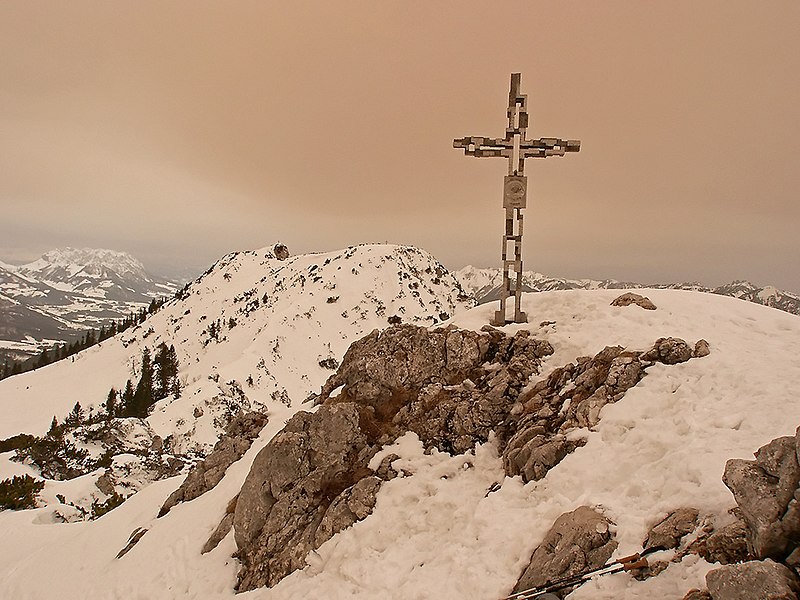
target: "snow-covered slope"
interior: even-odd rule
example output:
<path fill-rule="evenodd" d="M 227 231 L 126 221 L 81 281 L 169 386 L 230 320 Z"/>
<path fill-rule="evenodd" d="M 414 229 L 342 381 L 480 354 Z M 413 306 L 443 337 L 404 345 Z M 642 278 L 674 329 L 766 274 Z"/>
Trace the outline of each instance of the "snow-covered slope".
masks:
<path fill-rule="evenodd" d="M 778 289 L 772 286 L 761 287 L 744 280 L 739 280 L 713 288 L 696 283 L 666 284 L 652 284 L 644 285 L 632 282 L 626 282 L 610 279 L 597 280 L 589 279 L 568 279 L 551 277 L 532 271 L 523 272 L 522 287 L 523 292 L 531 292 L 578 289 L 631 289 L 649 287 L 661 289 L 677 289 L 699 291 L 734 297 L 788 312 L 800 316 L 800 295 Z M 502 271 L 498 268 L 477 268 L 469 265 L 453 273 L 464 289 L 481 303 L 497 300 L 502 288 Z"/>
<path fill-rule="evenodd" d="M 160 407 L 150 419 L 158 434 L 187 434 L 200 444 L 214 443 L 220 426 L 213 426 L 214 413 L 207 411 L 199 424 L 191 416 L 195 408 L 220 395 L 229 397 L 240 387 L 248 398 L 262 404 L 299 403 L 318 388 L 331 372 L 330 359 L 339 360 L 353 339 L 393 321 L 431 325 L 450 318 L 458 310 L 472 306 L 452 276 L 432 256 L 416 248 L 386 245 L 356 246 L 337 252 L 296 256 L 279 261 L 270 249 L 228 254 L 141 325 L 65 361 L 0 382 L 0 439 L 18 433 L 43 434 L 54 414 L 61 419 L 78 400 L 85 408 L 103 403 L 111 386 L 121 389 L 128 378 L 135 381 L 140 357 L 145 346 L 152 350 L 162 342 L 176 346 L 184 392 L 180 402 Z"/>
<path fill-rule="evenodd" d="M 598 505 L 615 522 L 620 556 L 639 550 L 647 528 L 678 506 L 693 505 L 704 514 L 722 518 L 735 501 L 720 479 L 727 458 L 749 458 L 755 449 L 777 436 L 794 434 L 800 412 L 800 400 L 789 382 L 800 380 L 800 320 L 791 315 L 725 297 L 678 290 L 646 290 L 658 310 L 609 306 L 619 292 L 578 290 L 524 295 L 523 303 L 532 323 L 505 327 L 509 333 L 525 327 L 555 347 L 542 372 L 614 344 L 644 351 L 661 335 L 710 341 L 711 355 L 674 366 L 653 365 L 645 378 L 617 403 L 604 407 L 598 427 L 582 433 L 588 441 L 536 483 L 507 478 L 491 442 L 477 449 L 476 455 L 424 454 L 412 435 L 406 435 L 391 450 L 401 457 L 396 467 L 414 474 L 384 483 L 373 514 L 333 538 L 307 559 L 310 565 L 271 588 L 234 595 L 236 564 L 232 534 L 206 556 L 199 551 L 238 491 L 254 457 L 295 408 L 271 403 L 271 420 L 259 439 L 215 489 L 155 520 L 157 510 L 181 479 L 158 481 L 97 521 L 67 525 L 39 524 L 48 509 L 0 513 L 0 596 L 18 598 L 241 598 L 246 599 L 337 598 L 498 598 L 509 592 L 533 550 L 557 516 L 582 504 Z M 325 373 L 291 367 L 312 364 L 327 353 L 321 330 L 329 331 L 332 356 L 339 356 L 350 340 L 335 336 L 360 320 L 378 325 L 403 305 L 406 319 L 430 302 L 420 283 L 418 298 L 396 280 L 400 263 L 419 269 L 424 263 L 391 249 L 357 248 L 339 254 L 296 257 L 282 266 L 260 252 L 225 258 L 189 290 L 190 313 L 180 302 L 166 307 L 134 334 L 82 355 L 74 365 L 53 365 L 10 386 L 0 384 L 0 422 L 7 433 L 39 418 L 14 415 L 49 398 L 48 415 L 56 410 L 55 393 L 61 383 L 74 395 L 81 386 L 69 378 L 96 375 L 107 383 L 125 375 L 113 362 L 132 359 L 141 345 L 167 336 L 193 344 L 198 356 L 182 355 L 183 372 L 191 376 L 183 402 L 201 403 L 217 385 L 204 377 L 215 365 L 221 380 L 246 377 L 263 356 L 267 368 L 252 396 L 264 400 L 278 384 L 288 389 L 293 401 L 323 380 Z M 657 577 L 639 583 L 625 574 L 611 575 L 582 587 L 569 598 L 616 599 L 681 598 L 690 587 L 700 587 L 709 564 L 691 555 Z M 495 307 L 484 305 L 455 317 L 455 324 L 476 330 L 488 322 Z M 203 328 L 210 319 L 239 318 L 236 327 L 222 330 L 226 341 L 206 343 Z M 122 559 L 113 559 L 136 527 L 148 527 L 148 534 Z M 245 295 L 253 286 L 275 304 L 248 310 L 256 294 Z M 367 293 L 379 285 L 398 302 L 382 300 L 383 308 Z M 218 294 L 220 289 L 235 290 L 236 302 L 225 302 Z M 160 426 L 169 427 L 169 407 L 159 407 Z M 291 291 L 291 305 L 278 302 L 278 289 Z M 374 271 L 388 274 L 383 282 L 375 282 Z M 495 481 L 502 484 L 497 492 L 486 494 Z M 276 354 L 270 345 L 282 335 Z"/>

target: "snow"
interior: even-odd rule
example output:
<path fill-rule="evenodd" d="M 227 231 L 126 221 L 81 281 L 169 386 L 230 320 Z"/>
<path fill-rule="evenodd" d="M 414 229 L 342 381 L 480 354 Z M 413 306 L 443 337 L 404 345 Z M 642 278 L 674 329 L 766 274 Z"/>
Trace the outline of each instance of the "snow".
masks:
<path fill-rule="evenodd" d="M 155 519 L 160 504 L 181 483 L 179 478 L 155 482 L 97 521 L 57 525 L 43 524 L 50 509 L 0 513 L 0 596 L 12 598 L 186 598 L 255 600 L 373 598 L 499 598 L 509 593 L 532 551 L 558 516 L 585 503 L 600 508 L 615 524 L 619 556 L 639 550 L 647 528 L 678 506 L 693 505 L 709 518 L 722 518 L 735 501 L 720 480 L 727 458 L 750 458 L 757 448 L 777 436 L 795 434 L 800 399 L 788 382 L 800 380 L 800 318 L 783 312 L 721 296 L 674 290 L 644 290 L 658 310 L 610 306 L 618 290 L 582 290 L 526 294 L 523 307 L 532 322 L 503 328 L 510 334 L 522 327 L 551 342 L 556 353 L 546 361 L 543 372 L 616 343 L 634 350 L 648 349 L 659 336 L 682 337 L 692 344 L 702 337 L 710 343 L 711 355 L 673 366 L 656 365 L 619 403 L 605 407 L 595 429 L 574 432 L 588 441 L 540 481 L 523 485 L 519 478 L 506 478 L 492 441 L 465 455 L 426 454 L 410 433 L 382 452 L 399 454 L 394 468 L 409 473 L 382 485 L 373 514 L 330 540 L 308 558 L 309 566 L 273 587 L 235 595 L 233 590 L 237 568 L 231 534 L 212 552 L 201 557 L 199 550 L 238 491 L 254 457 L 299 406 L 297 394 L 319 385 L 327 374 L 321 369 L 306 382 L 293 364 L 312 365 L 328 350 L 339 359 L 354 335 L 350 317 L 336 317 L 368 296 L 374 280 L 358 284 L 342 279 L 334 292 L 316 286 L 291 295 L 292 306 L 275 305 L 267 319 L 247 321 L 227 332 L 229 341 L 202 348 L 195 340 L 181 360 L 190 381 L 182 402 L 197 401 L 219 386 L 207 378 L 212 364 L 223 381 L 247 377 L 266 344 L 278 343 L 282 359 L 268 365 L 273 377 L 292 392 L 292 407 L 270 402 L 270 422 L 257 442 L 212 491 Z M 130 336 L 127 350 L 119 342 L 62 367 L 57 364 L 0 387 L 0 438 L 69 410 L 76 390 L 94 386 L 106 392 L 108 382 L 126 377 L 127 363 L 140 349 L 145 330 Z M 625 574 L 611 575 L 585 585 L 569 598 L 680 598 L 690 587 L 704 587 L 703 576 L 712 567 L 696 557 L 688 557 L 654 579 L 639 583 Z M 196 287 L 192 308 L 177 334 L 194 340 L 201 330 L 195 306 L 202 306 L 210 318 L 234 316 L 232 305 L 212 300 L 225 271 L 239 294 L 253 286 L 241 262 L 233 261 Z M 450 322 L 476 331 L 490 320 L 495 306 L 485 305 L 456 315 Z M 165 324 L 173 329 L 185 305 L 156 315 L 148 342 L 162 339 Z M 113 559 L 137 526 L 150 530 L 123 559 Z M 274 386 L 263 381 L 250 393 L 264 401 Z M 154 428 L 169 427 L 172 417 L 166 414 L 151 419 Z M 293 261 L 294 273 L 311 266 L 307 256 Z M 341 296 L 337 303 L 325 303 L 328 294 Z M 102 386 L 91 382 L 99 373 L 106 379 Z M 370 308 L 369 325 L 379 323 Z M 57 400 L 59 389 L 72 399 Z M 345 271 L 356 268 L 351 257 Z M 501 489 L 487 493 L 495 481 Z"/>

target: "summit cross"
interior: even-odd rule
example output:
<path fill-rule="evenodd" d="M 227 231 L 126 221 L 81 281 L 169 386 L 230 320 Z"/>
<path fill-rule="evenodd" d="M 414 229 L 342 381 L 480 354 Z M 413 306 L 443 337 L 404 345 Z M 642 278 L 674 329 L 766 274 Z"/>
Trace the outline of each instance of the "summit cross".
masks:
<path fill-rule="evenodd" d="M 527 190 L 527 178 L 524 174 L 525 158 L 545 158 L 551 156 L 562 156 L 567 152 L 579 152 L 581 141 L 552 138 L 526 139 L 526 133 L 529 122 L 527 108 L 527 96 L 520 93 L 521 73 L 512 73 L 507 113 L 508 123 L 505 138 L 490 138 L 473 136 L 454 139 L 453 148 L 463 148 L 466 155 L 478 157 L 499 157 L 508 159 L 508 173 L 504 178 L 503 206 L 506 213 L 502 252 L 503 272 L 503 287 L 500 298 L 500 309 L 496 311 L 492 324 L 501 326 L 510 323 L 527 323 L 527 316 L 521 309 L 523 216 L 521 210 L 526 208 Z M 506 309 L 506 301 L 513 293 L 515 301 L 513 318 L 509 320 Z M 513 265 L 515 273 L 515 284 L 512 288 L 509 270 Z M 513 258 L 509 258 L 509 248 L 513 243 Z"/>

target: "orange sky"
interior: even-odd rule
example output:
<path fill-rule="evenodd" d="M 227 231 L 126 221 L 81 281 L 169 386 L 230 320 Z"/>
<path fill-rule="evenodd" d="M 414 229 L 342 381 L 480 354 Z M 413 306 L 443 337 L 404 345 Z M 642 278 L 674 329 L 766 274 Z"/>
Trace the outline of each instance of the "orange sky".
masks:
<path fill-rule="evenodd" d="M 503 136 L 510 72 L 520 71 L 531 114 L 530 136 L 581 139 L 581 153 L 528 162 L 529 200 L 526 214 L 525 269 L 571 277 L 610 277 L 648 282 L 697 280 L 715 285 L 738 277 L 800 291 L 798 242 L 800 170 L 800 5 L 799 1 L 688 1 L 366 2 L 61 1 L 4 0 L 0 10 L 0 260 L 24 260 L 54 246 L 98 246 L 131 251 L 155 272 L 185 265 L 204 267 L 227 251 L 260 247 L 281 240 L 294 252 L 327 250 L 365 241 L 419 244 L 450 267 L 498 265 L 503 216 L 501 195 L 504 160 L 466 158 L 451 140 L 468 135 Z"/>

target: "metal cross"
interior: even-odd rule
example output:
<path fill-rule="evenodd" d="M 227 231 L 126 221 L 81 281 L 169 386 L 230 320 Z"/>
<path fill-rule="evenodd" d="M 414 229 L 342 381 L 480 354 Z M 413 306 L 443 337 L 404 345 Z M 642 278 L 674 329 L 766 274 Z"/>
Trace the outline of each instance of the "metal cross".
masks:
<path fill-rule="evenodd" d="M 454 139 L 453 148 L 463 148 L 466 155 L 478 157 L 502 157 L 508 159 L 508 173 L 504 179 L 503 205 L 506 212 L 506 220 L 502 251 L 503 269 L 503 287 L 500 298 L 500 310 L 496 311 L 492 325 L 527 322 L 527 315 L 521 311 L 523 218 L 521 210 L 526 208 L 527 178 L 524 174 L 525 158 L 545 158 L 551 156 L 562 156 L 567 152 L 579 152 L 580 140 L 563 140 L 555 138 L 526 139 L 526 131 L 528 126 L 527 95 L 520 94 L 521 73 L 512 73 L 507 113 L 508 121 L 505 138 L 469 137 Z M 514 319 L 508 319 L 506 309 L 506 299 L 513 294 L 515 298 Z M 509 269 L 513 265 L 515 272 L 515 284 L 512 290 Z M 509 246 L 513 241 L 513 259 L 509 259 Z"/>

